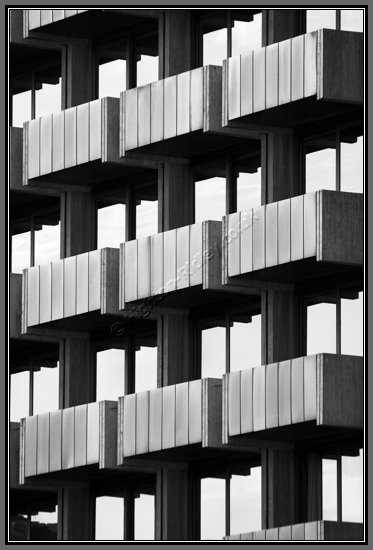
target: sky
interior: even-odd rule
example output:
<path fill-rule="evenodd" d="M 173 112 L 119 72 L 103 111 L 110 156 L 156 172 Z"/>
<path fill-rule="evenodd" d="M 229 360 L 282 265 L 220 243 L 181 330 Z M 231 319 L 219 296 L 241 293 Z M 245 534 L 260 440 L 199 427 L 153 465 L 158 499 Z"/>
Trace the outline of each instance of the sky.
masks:
<path fill-rule="evenodd" d="M 252 469 L 250 476 L 231 476 L 231 534 L 260 529 L 261 506 L 260 467 Z M 251 323 L 235 323 L 231 329 L 231 371 L 261 365 L 261 316 L 253 316 Z M 225 480 L 206 478 L 201 482 L 201 539 L 220 538 L 224 535 Z M 124 350 L 110 349 L 97 353 L 97 400 L 107 399 L 115 400 L 124 393 Z M 335 352 L 335 306 L 331 304 L 320 304 L 308 307 L 308 328 L 307 353 Z M 196 200 L 195 211 L 196 222 L 208 219 L 219 220 L 225 215 L 225 178 L 215 177 L 195 183 Z M 358 458 L 342 457 L 342 490 L 349 495 L 343 507 L 345 521 L 362 521 L 362 453 Z M 361 292 L 358 300 L 342 300 L 342 353 L 361 355 L 363 348 L 363 298 Z M 221 377 L 225 370 L 225 328 L 218 327 L 202 330 L 202 377 Z M 306 191 L 312 191 L 321 188 L 335 189 L 335 149 L 327 149 L 306 155 Z M 96 539 L 121 539 L 123 531 L 123 499 L 111 497 L 97 498 L 96 513 Z M 125 205 L 118 204 L 98 210 L 98 248 L 109 246 L 118 247 L 125 237 Z M 356 144 L 341 144 L 341 189 L 345 191 L 362 192 L 363 138 L 359 138 Z M 34 414 L 58 409 L 58 369 L 43 369 L 35 374 Z M 99 66 L 99 97 L 118 97 L 125 88 L 126 60 L 118 60 Z M 261 15 L 255 15 L 252 23 L 236 22 L 232 34 L 232 54 L 237 55 L 261 47 Z M 157 348 L 142 347 L 136 354 L 136 391 L 142 391 L 156 387 Z M 44 227 L 36 232 L 35 253 L 36 264 L 59 259 L 60 225 Z M 154 539 L 154 497 L 142 494 L 135 502 L 135 539 Z M 238 179 L 238 211 L 260 205 L 261 168 L 254 174 L 240 173 Z M 19 373 L 12 376 L 11 391 L 11 421 L 17 421 L 28 414 L 29 373 Z M 323 460 L 323 473 L 325 489 L 323 496 L 324 519 L 334 519 L 336 504 L 334 487 L 336 482 L 335 460 Z M 221 64 L 226 55 L 226 33 L 224 29 L 204 35 L 204 64 Z M 142 201 L 137 208 L 137 238 L 157 233 L 157 202 Z M 42 90 L 36 92 L 36 117 L 60 110 L 61 85 L 45 85 Z M 29 265 L 29 233 L 12 237 L 12 272 L 20 272 Z M 13 96 L 13 126 L 22 126 L 23 122 L 31 118 L 30 91 Z M 335 27 L 335 10 L 308 10 L 307 30 Z M 142 55 L 138 65 L 138 86 L 155 81 L 158 77 L 158 59 Z M 348 30 L 362 30 L 361 10 L 342 10 L 342 28 Z M 52 514 L 42 513 L 34 517 L 36 521 L 56 521 L 56 512 Z"/>

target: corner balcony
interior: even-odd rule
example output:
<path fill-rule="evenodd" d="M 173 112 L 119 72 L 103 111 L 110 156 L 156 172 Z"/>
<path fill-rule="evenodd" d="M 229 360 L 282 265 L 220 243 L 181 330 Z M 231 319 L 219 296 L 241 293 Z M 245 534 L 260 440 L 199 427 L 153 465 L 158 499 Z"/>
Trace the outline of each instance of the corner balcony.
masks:
<path fill-rule="evenodd" d="M 20 431 L 20 483 L 24 485 L 28 481 L 44 479 L 64 479 L 79 480 L 95 478 L 100 476 L 100 470 L 115 467 L 117 428 L 117 402 L 103 401 L 95 403 L 90 403 L 52 412 L 32 416 L 21 420 Z"/>
<path fill-rule="evenodd" d="M 222 110 L 222 68 L 217 66 L 204 66 L 147 85 L 122 92 L 120 99 L 120 133 L 121 137 L 120 156 L 127 158 L 147 158 L 160 161 L 175 158 L 187 160 L 218 149 L 243 144 L 250 146 L 247 137 L 259 138 L 257 133 L 223 129 L 221 124 Z"/>
<path fill-rule="evenodd" d="M 26 334 L 31 327 L 89 331 L 101 328 L 110 322 L 110 315 L 115 316 L 118 312 L 118 301 L 119 249 L 106 248 L 25 269 L 23 276 L 22 329 L 22 333 Z M 108 318 L 102 314 L 108 314 Z"/>
<path fill-rule="evenodd" d="M 317 521 L 292 525 L 252 532 L 243 534 L 227 536 L 224 540 L 284 540 L 293 541 L 298 540 L 313 541 L 317 540 L 334 541 L 360 541 L 364 540 L 364 527 L 362 523 L 337 522 L 331 521 Z"/>
<path fill-rule="evenodd" d="M 279 42 L 240 56 L 236 56 L 223 61 L 223 126 L 249 128 L 256 125 L 266 125 L 274 127 L 292 128 L 306 123 L 345 113 L 362 111 L 364 87 L 364 38 L 362 33 L 323 29 Z"/>
<path fill-rule="evenodd" d="M 124 175 L 129 176 L 145 168 L 136 169 L 136 162 L 129 163 L 126 159 L 119 159 L 119 99 L 109 97 L 96 100 L 29 121 L 24 124 L 23 143 L 23 185 L 39 184 L 44 181 L 46 188 L 61 185 L 73 185 L 81 189 L 91 186 L 104 185 Z"/>
<path fill-rule="evenodd" d="M 329 437 L 342 438 L 349 436 L 361 436 L 363 428 L 363 383 L 364 370 L 362 357 L 342 355 L 318 354 L 230 373 L 223 376 L 223 443 L 229 443 L 233 441 L 262 443 L 265 448 L 265 440 L 292 442 L 312 440 L 327 441 Z"/>
<path fill-rule="evenodd" d="M 364 213 L 364 200 L 361 194 L 321 190 L 233 214 L 223 218 L 223 284 L 229 285 L 231 281 L 244 281 L 249 286 L 251 281 L 268 281 L 286 283 L 293 283 L 317 277 L 347 272 L 361 271 L 364 257 L 363 237 Z"/>
<path fill-rule="evenodd" d="M 24 37 L 33 37 L 36 30 L 40 37 L 44 34 L 49 34 L 55 38 L 61 35 L 62 38 L 67 36 L 80 38 L 93 39 L 110 32 L 121 32 L 128 31 L 128 27 L 146 22 L 150 19 L 154 19 L 153 27 L 157 30 L 158 16 L 157 10 L 125 10 L 117 9 L 113 10 L 107 9 L 71 10 L 39 10 L 33 9 L 31 10 L 23 10 Z"/>
<path fill-rule="evenodd" d="M 119 399 L 118 419 L 118 465 L 125 466 L 129 458 L 138 457 L 144 461 L 170 460 L 182 462 L 219 455 L 231 450 L 229 447 L 222 447 L 222 403 L 221 399 L 222 381 L 218 379 L 210 379 L 206 378 L 155 389 L 148 391 L 127 395 Z"/>
<path fill-rule="evenodd" d="M 145 308 L 158 306 L 191 307 L 206 302 L 215 300 L 220 297 L 214 289 L 221 286 L 221 222 L 215 221 L 206 221 L 160 233 L 147 237 L 122 243 L 120 247 L 120 310 L 125 309 L 127 303 L 133 303 L 131 309 L 136 309 L 136 302 Z"/>

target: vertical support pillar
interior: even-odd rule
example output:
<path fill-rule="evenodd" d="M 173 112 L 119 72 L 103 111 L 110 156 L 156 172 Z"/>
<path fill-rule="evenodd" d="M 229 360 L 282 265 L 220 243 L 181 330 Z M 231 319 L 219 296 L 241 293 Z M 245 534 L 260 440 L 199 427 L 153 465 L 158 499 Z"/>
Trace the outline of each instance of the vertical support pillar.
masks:
<path fill-rule="evenodd" d="M 94 401 L 95 397 L 95 393 L 96 363 L 94 350 L 90 339 L 66 339 L 60 341 L 60 400 L 60 408 L 65 408 L 87 403 Z"/>
<path fill-rule="evenodd" d="M 71 540 L 75 541 L 94 540 L 94 509 L 95 507 L 94 500 L 90 494 L 90 489 L 88 484 L 79 484 L 79 487 L 58 488 L 58 525 L 57 540 Z"/>
<path fill-rule="evenodd" d="M 262 29 L 263 30 L 262 35 L 263 35 L 262 44 L 264 46 L 279 42 L 304 33 L 305 31 L 305 15 L 306 10 L 287 10 L 277 9 L 273 10 L 269 9 L 267 10 L 263 10 Z"/>
<path fill-rule="evenodd" d="M 263 449 L 262 454 L 262 528 L 268 529 L 296 523 L 295 500 L 296 491 L 295 458 L 293 450 Z"/>
<path fill-rule="evenodd" d="M 191 334 L 190 321 L 188 316 L 164 314 L 158 318 L 157 333 L 158 363 L 158 387 L 185 382 L 194 378 L 192 369 Z"/>
<path fill-rule="evenodd" d="M 192 494 L 190 483 L 189 474 L 187 470 L 182 470 L 162 469 L 157 472 L 156 489 L 156 511 L 155 540 L 193 540 L 192 532 L 193 528 L 190 520 L 193 508 L 191 500 Z"/>
<path fill-rule="evenodd" d="M 194 60 L 194 43 L 192 35 L 192 13 L 182 10 L 168 10 L 160 15 L 159 36 L 159 73 L 161 79 L 187 71 L 195 67 Z"/>
<path fill-rule="evenodd" d="M 68 191 L 61 196 L 61 257 L 68 257 L 94 250 L 96 246 L 96 234 L 97 228 L 95 204 L 91 194 L 83 192 Z"/>
<path fill-rule="evenodd" d="M 63 57 L 63 66 L 62 70 L 63 86 L 63 107 L 68 108 L 73 107 L 93 100 L 96 96 L 96 74 L 95 57 L 91 41 L 72 39 L 66 46 Z"/>
<path fill-rule="evenodd" d="M 161 164 L 158 173 L 158 214 L 159 231 L 165 231 L 191 224 L 194 219 L 194 189 L 191 171 L 189 165 L 185 165 L 172 163 Z"/>

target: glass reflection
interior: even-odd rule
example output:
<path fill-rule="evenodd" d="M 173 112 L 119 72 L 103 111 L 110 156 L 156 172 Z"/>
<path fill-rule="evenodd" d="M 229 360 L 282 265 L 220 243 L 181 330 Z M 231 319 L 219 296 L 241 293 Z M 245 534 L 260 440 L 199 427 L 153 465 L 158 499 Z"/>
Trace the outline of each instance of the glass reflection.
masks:
<path fill-rule="evenodd" d="M 53 368 L 51 367 L 45 368 L 41 367 L 40 370 L 34 370 L 34 388 L 33 411 L 34 415 L 58 410 L 59 406 L 59 365 L 57 362 L 57 366 Z"/>
<path fill-rule="evenodd" d="M 336 139 L 334 134 L 309 141 L 305 145 L 305 163 L 306 193 L 322 189 L 336 190 Z"/>
<path fill-rule="evenodd" d="M 222 540 L 225 535 L 225 490 L 226 482 L 225 478 L 213 478 L 210 477 L 201 479 L 201 490 L 200 488 L 201 497 L 200 514 L 201 512 L 200 527 L 200 536 L 201 540 Z"/>
<path fill-rule="evenodd" d="M 221 378 L 226 371 L 226 330 L 225 326 L 216 326 L 218 327 L 206 328 L 201 331 L 201 378 L 209 377 L 216 378 Z"/>
<path fill-rule="evenodd" d="M 37 265 L 53 261 L 60 259 L 60 222 L 55 225 L 42 225 L 42 229 L 35 231 L 35 265 Z"/>
<path fill-rule="evenodd" d="M 29 393 L 30 375 L 29 371 L 25 371 L 11 374 L 10 383 L 10 422 L 19 422 L 21 418 L 29 417 Z"/>
<path fill-rule="evenodd" d="M 140 204 L 136 205 L 136 238 L 139 238 L 152 235 L 158 233 L 158 201 L 151 201 L 141 200 Z"/>
<path fill-rule="evenodd" d="M 146 391 L 157 387 L 157 347 L 147 347 L 141 346 L 140 349 L 136 350 L 135 383 L 135 392 Z"/>
<path fill-rule="evenodd" d="M 116 401 L 119 397 L 124 395 L 124 382 L 125 360 L 125 351 L 122 349 L 114 349 L 112 348 L 97 352 L 96 373 L 96 401 L 109 400 Z"/>
<path fill-rule="evenodd" d="M 334 459 L 322 459 L 322 519 L 324 520 L 337 521 L 337 461 Z"/>
<path fill-rule="evenodd" d="M 123 540 L 124 536 L 124 499 L 120 497 L 104 496 L 100 497 L 96 497 L 95 522 L 95 540 Z"/>
<path fill-rule="evenodd" d="M 31 120 L 31 109 L 32 95 L 30 90 L 15 94 L 12 97 L 12 127 L 23 127 L 23 123 L 27 121 Z"/>
<path fill-rule="evenodd" d="M 110 97 L 120 97 L 120 93 L 126 89 L 126 61 L 123 59 L 116 59 L 116 60 L 105 62 L 99 65 L 99 76 L 98 80 L 99 84 L 99 98 Z"/>
<path fill-rule="evenodd" d="M 261 529 L 261 467 L 250 468 L 250 473 L 247 475 L 232 475 L 230 482 L 230 534 L 237 534 L 259 530 Z"/>
<path fill-rule="evenodd" d="M 363 483 L 363 449 L 360 449 L 358 456 L 342 456 L 341 460 L 342 476 L 342 521 L 351 522 L 363 522 L 363 496 L 364 492 Z"/>
<path fill-rule="evenodd" d="M 354 300 L 346 299 L 341 299 L 341 353 L 348 355 L 358 355 L 362 356 L 364 352 L 364 303 L 363 292 L 359 292 L 359 298 Z"/>
<path fill-rule="evenodd" d="M 262 47 L 262 13 L 254 14 L 252 21 L 240 21 L 235 19 L 232 29 L 232 56 L 243 54 Z"/>
<path fill-rule="evenodd" d="M 115 204 L 97 209 L 97 249 L 109 247 L 119 248 L 119 245 L 125 241 L 126 208 L 125 204 Z"/>
<path fill-rule="evenodd" d="M 323 28 L 332 29 L 336 29 L 336 10 L 331 10 L 319 9 L 321 10 L 313 9 L 307 9 L 306 12 L 306 32 L 311 32 Z"/>
<path fill-rule="evenodd" d="M 252 321 L 247 323 L 237 322 L 233 322 L 230 328 L 230 372 L 247 368 L 255 367 L 261 365 L 261 315 L 256 315 L 252 317 Z"/>
<path fill-rule="evenodd" d="M 41 90 L 35 90 L 35 118 L 41 117 L 50 113 L 57 112 L 61 110 L 61 78 L 59 78 L 58 84 L 49 84 L 43 83 Z"/>
<path fill-rule="evenodd" d="M 353 10 L 355 9 L 341 9 L 341 30 L 360 32 L 364 32 L 364 11 L 361 9 Z"/>
<path fill-rule="evenodd" d="M 12 236 L 11 253 L 11 273 L 22 273 L 23 269 L 24 269 L 30 266 L 30 254 L 31 236 L 30 231 Z"/>
<path fill-rule="evenodd" d="M 222 177 L 213 177 L 208 179 L 200 180 L 195 182 L 195 223 L 208 220 L 216 220 L 221 221 L 222 217 L 226 215 L 226 179 Z"/>
<path fill-rule="evenodd" d="M 320 304 L 310 305 L 307 308 L 307 355 L 311 355 L 319 353 L 336 353 L 336 304 L 330 303 L 318 303 Z"/>
<path fill-rule="evenodd" d="M 135 523 L 134 528 L 135 540 L 155 540 L 155 499 L 154 495 L 145 494 L 141 493 L 135 500 Z"/>

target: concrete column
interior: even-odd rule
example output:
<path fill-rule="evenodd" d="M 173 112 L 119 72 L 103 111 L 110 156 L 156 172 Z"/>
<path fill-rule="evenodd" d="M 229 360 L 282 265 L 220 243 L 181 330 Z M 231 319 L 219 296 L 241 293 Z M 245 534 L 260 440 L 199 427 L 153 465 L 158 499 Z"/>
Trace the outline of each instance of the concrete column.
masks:
<path fill-rule="evenodd" d="M 95 400 L 96 358 L 92 344 L 89 339 L 65 339 L 60 341 L 60 408 L 66 408 L 91 402 Z"/>
<path fill-rule="evenodd" d="M 62 71 L 63 79 L 63 104 L 66 108 L 73 107 L 96 99 L 96 76 L 95 57 L 91 42 L 87 40 L 79 40 L 73 39 L 67 45 L 63 57 L 63 67 Z"/>
<path fill-rule="evenodd" d="M 262 454 L 262 528 L 269 528 L 282 526 L 296 523 L 295 503 L 296 487 L 296 463 L 294 453 L 292 450 L 263 449 Z"/>
<path fill-rule="evenodd" d="M 90 251 L 96 249 L 96 210 L 94 201 L 90 193 L 70 191 L 68 191 L 61 196 L 61 257 L 69 257 Z"/>
<path fill-rule="evenodd" d="M 160 78 L 164 78 L 184 72 L 194 68 L 194 41 L 192 35 L 192 16 L 189 10 L 169 10 L 160 16 L 159 35 L 159 70 Z"/>
<path fill-rule="evenodd" d="M 94 500 L 90 494 L 89 484 L 85 485 L 80 484 L 79 487 L 58 488 L 58 529 L 57 536 L 58 540 L 71 540 L 75 541 L 94 540 Z"/>
<path fill-rule="evenodd" d="M 171 162 L 163 164 L 159 167 L 158 176 L 158 217 L 159 231 L 165 231 L 191 224 L 194 218 L 194 186 L 191 171 L 189 165 L 176 164 Z"/>
<path fill-rule="evenodd" d="M 273 10 L 263 10 L 263 46 L 272 44 L 301 34 L 305 32 L 305 10 L 292 10 L 277 9 Z"/>
<path fill-rule="evenodd" d="M 157 327 L 158 368 L 158 387 L 184 382 L 193 379 L 192 364 L 192 349 L 190 321 L 188 316 L 164 314 L 159 317 Z"/>
<path fill-rule="evenodd" d="M 193 509 L 191 485 L 189 475 L 187 470 L 181 470 L 163 469 L 157 472 L 156 493 L 156 515 L 155 540 L 193 540 L 193 527 L 191 517 Z"/>

